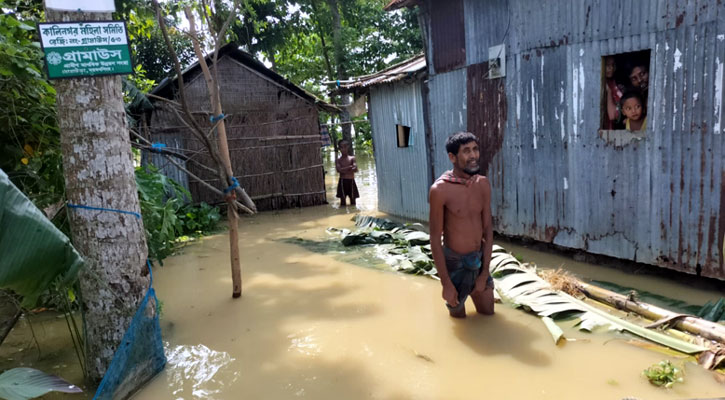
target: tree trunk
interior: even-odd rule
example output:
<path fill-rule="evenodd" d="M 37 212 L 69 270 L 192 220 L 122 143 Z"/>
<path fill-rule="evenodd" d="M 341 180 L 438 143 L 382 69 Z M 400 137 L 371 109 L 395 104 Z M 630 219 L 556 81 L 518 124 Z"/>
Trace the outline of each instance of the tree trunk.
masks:
<path fill-rule="evenodd" d="M 710 339 L 725 344 L 725 326 L 696 317 L 680 315 L 665 309 L 646 303 L 630 299 L 626 296 L 592 285 L 580 281 L 576 281 L 578 287 L 586 296 L 625 311 L 633 312 L 646 318 L 654 321 L 665 320 L 672 320 L 671 324 L 678 329 Z"/>
<path fill-rule="evenodd" d="M 334 55 L 337 73 L 337 79 L 341 81 L 347 79 L 347 72 L 345 66 L 345 60 L 344 47 L 342 41 L 342 27 L 338 2 L 337 0 L 327 0 L 333 20 L 332 22 L 333 36 Z M 351 129 L 351 119 L 346 107 L 348 104 L 349 95 L 338 96 L 337 104 L 342 105 L 342 111 L 340 114 L 340 120 L 343 138 L 352 144 Z M 350 154 L 353 154 L 353 149 L 350 145 Z"/>
<path fill-rule="evenodd" d="M 67 201 L 72 204 L 140 213 L 131 149 L 123 101 L 120 76 L 63 79 L 54 81 L 57 94 L 57 113 L 60 130 Z M 83 310 L 86 362 L 89 378 L 96 381 L 102 378 L 149 285 L 149 279 L 146 265 L 147 251 L 142 220 L 130 214 L 74 208 L 69 210 L 70 223 L 73 243 L 85 259 L 85 268 L 80 271 L 81 301 Z M 89 13 L 46 10 L 47 21 L 111 20 L 111 13 Z"/>
<path fill-rule="evenodd" d="M 240 260 L 238 241 L 238 216 L 236 210 L 234 190 L 225 199 L 228 205 L 228 217 L 229 227 L 231 272 L 233 285 L 233 298 L 239 298 L 242 294 L 242 286 Z M 193 47 L 196 54 L 206 82 L 209 96 L 210 104 L 215 116 L 222 116 L 222 108 L 217 74 L 212 75 L 208 68 L 198 40 L 192 39 Z M 219 153 L 227 175 L 230 179 L 234 177 L 228 145 L 225 123 L 222 118 L 217 127 L 217 142 Z M 190 34 L 193 38 L 197 38 L 194 16 L 190 7 L 186 6 L 185 11 L 190 27 Z M 216 73 L 219 46 L 218 41 L 215 51 L 213 67 Z M 227 183 L 231 185 L 232 181 Z"/>

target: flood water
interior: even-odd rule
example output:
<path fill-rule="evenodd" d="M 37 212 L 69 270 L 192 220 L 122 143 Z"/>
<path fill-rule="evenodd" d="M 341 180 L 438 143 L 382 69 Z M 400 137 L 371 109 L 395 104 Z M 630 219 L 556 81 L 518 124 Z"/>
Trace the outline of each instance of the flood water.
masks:
<path fill-rule="evenodd" d="M 576 340 L 557 347 L 539 317 L 497 303 L 495 316 L 477 316 L 469 300 L 467 320 L 451 320 L 440 297 L 440 284 L 432 279 L 365 267 L 365 263 L 355 262 L 359 249 L 321 251 L 297 244 L 301 240 L 323 242 L 330 239 L 326 227 L 352 227 L 355 212 L 374 213 L 376 200 L 375 173 L 371 158 L 358 153 L 360 172 L 356 178 L 361 193 L 358 208 L 338 208 L 334 197 L 337 175 L 327 162 L 328 205 L 264 213 L 241 219 L 239 244 L 242 260 L 243 298 L 232 300 L 227 235 L 219 234 L 189 245 L 154 271 L 156 291 L 163 304 L 161 324 L 169 361 L 165 370 L 137 394 L 134 399 L 406 399 L 680 399 L 724 396 L 725 386 L 715 380 L 713 374 L 691 363 L 631 344 L 629 336 L 613 332 L 592 334 L 567 329 L 566 334 Z M 636 286 L 698 304 L 721 297 L 719 292 L 694 289 L 671 280 L 645 278 L 508 243 L 501 245 L 539 266 L 572 268 L 578 275 Z M 685 366 L 685 383 L 666 390 L 652 386 L 641 375 L 642 370 L 666 358 Z M 73 350 L 64 360 L 62 365 L 73 363 Z"/>

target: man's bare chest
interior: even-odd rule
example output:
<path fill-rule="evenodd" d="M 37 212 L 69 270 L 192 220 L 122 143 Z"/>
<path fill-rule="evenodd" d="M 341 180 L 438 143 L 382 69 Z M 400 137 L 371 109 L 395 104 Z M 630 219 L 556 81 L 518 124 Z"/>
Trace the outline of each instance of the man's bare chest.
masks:
<path fill-rule="evenodd" d="M 446 197 L 445 206 L 445 213 L 457 218 L 479 218 L 483 210 L 483 199 L 476 187 L 467 187 L 463 185 L 456 185 L 451 188 Z"/>

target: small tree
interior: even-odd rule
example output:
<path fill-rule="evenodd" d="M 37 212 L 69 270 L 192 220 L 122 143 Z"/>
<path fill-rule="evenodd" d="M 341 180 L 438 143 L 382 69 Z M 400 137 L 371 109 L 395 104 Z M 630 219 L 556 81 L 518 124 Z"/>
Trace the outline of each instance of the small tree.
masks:
<path fill-rule="evenodd" d="M 203 129 L 194 117 L 188 105 L 180 62 L 172 44 L 158 1 L 153 0 L 160 28 L 172 59 L 177 76 L 179 103 L 166 101 L 180 121 L 203 143 L 217 167 L 217 173 L 221 182 L 226 182 L 228 186 L 224 188 L 225 200 L 228 205 L 228 214 L 230 238 L 230 252 L 233 289 L 232 297 L 237 298 L 242 295 L 242 287 L 238 240 L 238 222 L 237 207 L 249 213 L 257 212 L 252 200 L 238 184 L 233 174 L 227 141 L 226 128 L 222 111 L 217 67 L 218 51 L 224 41 L 228 26 L 235 17 L 240 3 L 234 0 L 228 16 L 219 29 L 215 29 L 212 21 L 215 9 L 203 0 L 198 10 L 202 22 L 206 22 L 214 49 L 212 71 L 207 65 L 196 26 L 196 16 L 191 7 L 187 5 L 184 9 L 189 25 L 189 36 L 207 85 L 210 103 L 215 122 L 210 129 Z M 242 205 L 235 201 L 237 193 L 241 196 Z"/>

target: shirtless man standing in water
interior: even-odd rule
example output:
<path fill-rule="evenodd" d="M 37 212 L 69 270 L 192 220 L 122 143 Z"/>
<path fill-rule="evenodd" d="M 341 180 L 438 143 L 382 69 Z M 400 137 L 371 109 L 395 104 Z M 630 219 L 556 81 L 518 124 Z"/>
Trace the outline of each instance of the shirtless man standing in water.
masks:
<path fill-rule="evenodd" d="M 493 233 L 490 208 L 491 190 L 489 181 L 486 177 L 479 175 L 479 149 L 476 137 L 469 132 L 460 132 L 452 135 L 447 139 L 446 148 L 454 169 L 446 172 L 434 182 L 430 190 L 430 214 L 429 218 L 431 245 L 434 260 L 442 286 L 442 295 L 451 316 L 457 318 L 466 318 L 465 301 L 470 294 L 478 313 L 489 315 L 494 314 L 493 289 L 493 281 L 490 275 L 489 268 L 492 251 Z M 443 233 L 443 244 L 440 239 Z"/>

